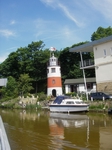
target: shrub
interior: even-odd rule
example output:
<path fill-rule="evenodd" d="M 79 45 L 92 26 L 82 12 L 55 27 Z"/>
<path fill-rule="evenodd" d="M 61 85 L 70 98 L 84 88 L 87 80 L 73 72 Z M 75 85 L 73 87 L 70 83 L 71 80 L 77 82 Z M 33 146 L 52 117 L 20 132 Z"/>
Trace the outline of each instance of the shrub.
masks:
<path fill-rule="evenodd" d="M 47 96 L 42 92 L 38 94 L 38 101 L 43 101 L 47 99 Z"/>
<path fill-rule="evenodd" d="M 41 109 L 41 106 L 36 104 L 28 104 L 30 105 L 26 105 L 25 109 Z"/>
<path fill-rule="evenodd" d="M 78 95 L 74 92 L 69 92 L 71 93 L 66 93 L 65 95 L 74 97 L 74 96 Z"/>

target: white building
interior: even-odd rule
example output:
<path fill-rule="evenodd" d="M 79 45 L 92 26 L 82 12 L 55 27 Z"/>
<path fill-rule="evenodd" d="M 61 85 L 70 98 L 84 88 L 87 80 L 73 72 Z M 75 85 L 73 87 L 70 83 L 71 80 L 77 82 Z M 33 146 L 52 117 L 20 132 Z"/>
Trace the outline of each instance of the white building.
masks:
<path fill-rule="evenodd" d="M 78 93 L 83 93 L 81 92 L 86 93 L 85 89 L 84 80 L 83 78 L 79 78 L 77 79 L 66 79 L 64 83 L 65 85 L 65 93 L 75 92 Z M 96 91 L 96 79 L 94 78 L 86 78 L 87 92 L 88 93 L 90 93 L 92 91 Z"/>
<path fill-rule="evenodd" d="M 70 49 L 70 52 L 94 52 L 94 65 L 93 62 L 90 60 L 85 60 L 83 61 L 83 65 L 80 69 L 95 68 L 96 80 L 97 87 L 97 91 L 108 92 L 108 93 L 112 93 L 112 35 L 98 40 L 81 45 Z"/>
<path fill-rule="evenodd" d="M 4 78 L 0 79 L 0 87 L 6 86 L 7 82 L 7 78 Z"/>

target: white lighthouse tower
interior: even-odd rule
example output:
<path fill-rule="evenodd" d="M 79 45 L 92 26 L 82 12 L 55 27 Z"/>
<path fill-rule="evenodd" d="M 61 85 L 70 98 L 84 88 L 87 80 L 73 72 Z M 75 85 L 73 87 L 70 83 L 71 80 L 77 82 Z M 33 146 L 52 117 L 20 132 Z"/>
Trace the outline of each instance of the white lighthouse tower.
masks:
<path fill-rule="evenodd" d="M 61 76 L 61 72 L 60 67 L 58 63 L 58 60 L 55 56 L 54 58 L 54 54 L 49 58 L 49 62 L 47 68 L 47 94 L 48 96 L 51 95 L 55 97 L 59 95 L 62 95 L 62 87 Z"/>

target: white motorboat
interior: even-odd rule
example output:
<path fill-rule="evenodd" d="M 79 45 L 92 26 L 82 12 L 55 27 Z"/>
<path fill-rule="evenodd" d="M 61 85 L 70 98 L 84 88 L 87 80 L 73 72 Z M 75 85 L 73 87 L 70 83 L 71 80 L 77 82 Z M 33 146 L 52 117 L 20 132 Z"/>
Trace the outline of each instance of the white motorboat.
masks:
<path fill-rule="evenodd" d="M 71 98 L 67 96 L 57 96 L 56 98 L 49 106 L 51 112 L 69 112 L 67 113 L 72 112 L 84 112 L 88 111 L 89 107 L 89 104 L 84 103 L 83 100 Z"/>

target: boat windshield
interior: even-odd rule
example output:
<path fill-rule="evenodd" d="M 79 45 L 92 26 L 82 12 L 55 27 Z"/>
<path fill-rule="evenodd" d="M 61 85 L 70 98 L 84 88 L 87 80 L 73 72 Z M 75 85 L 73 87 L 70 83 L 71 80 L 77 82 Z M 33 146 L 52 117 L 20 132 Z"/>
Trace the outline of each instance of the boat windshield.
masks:
<path fill-rule="evenodd" d="M 53 103 L 60 104 L 61 104 L 61 102 L 65 99 L 71 98 L 68 96 L 57 96 Z"/>

